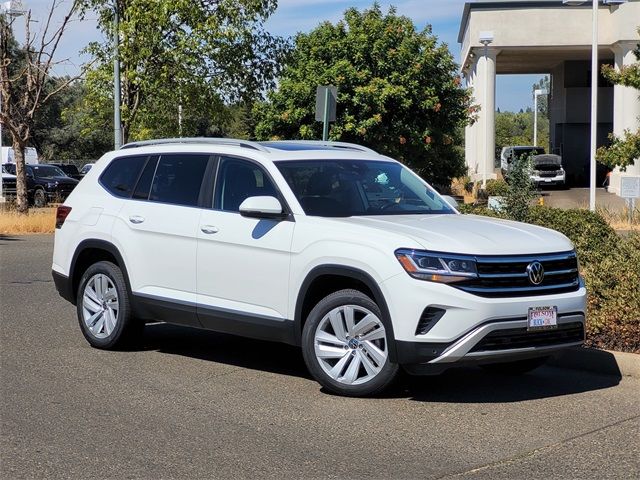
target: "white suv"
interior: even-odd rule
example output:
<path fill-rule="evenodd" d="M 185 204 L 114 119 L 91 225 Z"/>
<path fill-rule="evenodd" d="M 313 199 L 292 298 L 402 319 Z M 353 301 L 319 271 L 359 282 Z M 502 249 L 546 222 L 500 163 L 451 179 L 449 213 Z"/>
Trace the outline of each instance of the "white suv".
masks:
<path fill-rule="evenodd" d="M 500 371 L 523 372 L 537 367 L 554 351 L 583 343 L 586 294 L 573 245 L 560 233 L 531 225 L 460 214 L 420 178 L 398 162 L 361 146 L 341 143 L 287 141 L 262 143 L 225 139 L 176 139 L 133 143 L 103 156 L 58 210 L 52 275 L 60 295 L 76 305 L 80 328 L 91 346 L 112 350 L 137 337 L 146 321 L 162 321 L 301 346 L 309 371 L 327 390 L 345 395 L 366 395 L 379 392 L 392 382 L 400 366 L 414 374 L 438 373 L 452 366 L 474 362 Z"/>

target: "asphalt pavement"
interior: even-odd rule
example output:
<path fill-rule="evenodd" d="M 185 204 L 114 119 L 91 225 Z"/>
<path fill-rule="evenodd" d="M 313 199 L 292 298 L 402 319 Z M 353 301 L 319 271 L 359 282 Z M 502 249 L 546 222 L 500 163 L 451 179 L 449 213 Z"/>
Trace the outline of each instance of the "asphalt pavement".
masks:
<path fill-rule="evenodd" d="M 352 399 L 327 395 L 308 375 L 298 348 L 161 324 L 147 326 L 143 347 L 133 351 L 109 352 L 92 349 L 80 334 L 74 308 L 57 295 L 50 275 L 52 236 L 10 237 L 0 236 L 0 478 L 119 478 L 414 478 L 569 479 L 640 478 L 640 380 L 545 367 L 522 377 L 498 376 L 476 368 L 455 369 L 437 377 L 405 377 L 384 398 Z"/>

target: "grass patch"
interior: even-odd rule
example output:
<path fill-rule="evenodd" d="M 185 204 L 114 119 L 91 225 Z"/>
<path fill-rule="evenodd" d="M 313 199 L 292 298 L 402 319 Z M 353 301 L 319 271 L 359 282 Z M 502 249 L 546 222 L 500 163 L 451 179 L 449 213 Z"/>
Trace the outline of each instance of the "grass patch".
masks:
<path fill-rule="evenodd" d="M 30 209 L 28 214 L 24 215 L 18 213 L 12 208 L 0 209 L 0 234 L 11 235 L 38 234 L 53 233 L 55 229 L 56 208 L 48 208 Z"/>

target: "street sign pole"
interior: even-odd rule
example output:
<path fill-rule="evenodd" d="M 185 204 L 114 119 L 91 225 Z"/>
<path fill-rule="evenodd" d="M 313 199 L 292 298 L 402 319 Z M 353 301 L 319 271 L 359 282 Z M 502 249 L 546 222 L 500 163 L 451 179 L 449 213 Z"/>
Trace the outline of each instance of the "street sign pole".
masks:
<path fill-rule="evenodd" d="M 328 141 L 329 125 L 329 104 L 330 92 L 328 87 L 325 88 L 325 92 L 323 118 L 323 141 Z"/>

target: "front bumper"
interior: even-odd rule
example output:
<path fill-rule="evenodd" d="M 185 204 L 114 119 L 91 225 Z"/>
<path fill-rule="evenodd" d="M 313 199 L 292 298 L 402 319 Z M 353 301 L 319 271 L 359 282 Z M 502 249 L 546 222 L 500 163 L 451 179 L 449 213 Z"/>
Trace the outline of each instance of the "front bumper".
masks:
<path fill-rule="evenodd" d="M 547 177 L 535 175 L 531 176 L 531 181 L 535 182 L 538 186 L 549 185 L 547 186 L 556 185 L 564 185 L 566 180 L 565 174 L 561 174 L 563 175 L 559 175 L 552 177 Z"/>
<path fill-rule="evenodd" d="M 527 331 L 527 319 L 504 319 L 483 324 L 449 344 L 426 344 L 415 342 L 396 342 L 396 349 L 399 363 L 403 364 L 406 370 L 414 374 L 436 374 L 453 366 L 461 365 L 508 362 L 530 358 L 549 356 L 563 349 L 583 345 L 585 330 L 585 316 L 581 313 L 562 315 L 558 320 L 558 328 L 551 330 Z"/>
<path fill-rule="evenodd" d="M 447 285 L 412 279 L 406 273 L 391 278 L 382 284 L 384 294 L 387 301 L 392 322 L 395 340 L 396 361 L 411 370 L 417 368 L 437 373 L 458 363 L 492 363 L 548 355 L 558 350 L 583 343 L 586 306 L 586 290 L 582 282 L 577 290 L 560 294 L 493 298 L 478 296 Z M 535 331 L 526 332 L 528 308 L 557 306 L 559 331 L 572 323 L 580 328 L 580 333 L 573 332 L 573 336 L 564 339 L 560 337 L 540 340 L 535 338 Z M 428 306 L 446 311 L 423 335 L 418 328 L 422 314 Z M 503 334 L 507 334 L 502 344 L 482 349 L 482 342 L 490 335 Z M 509 342 L 510 331 L 518 341 Z"/>

